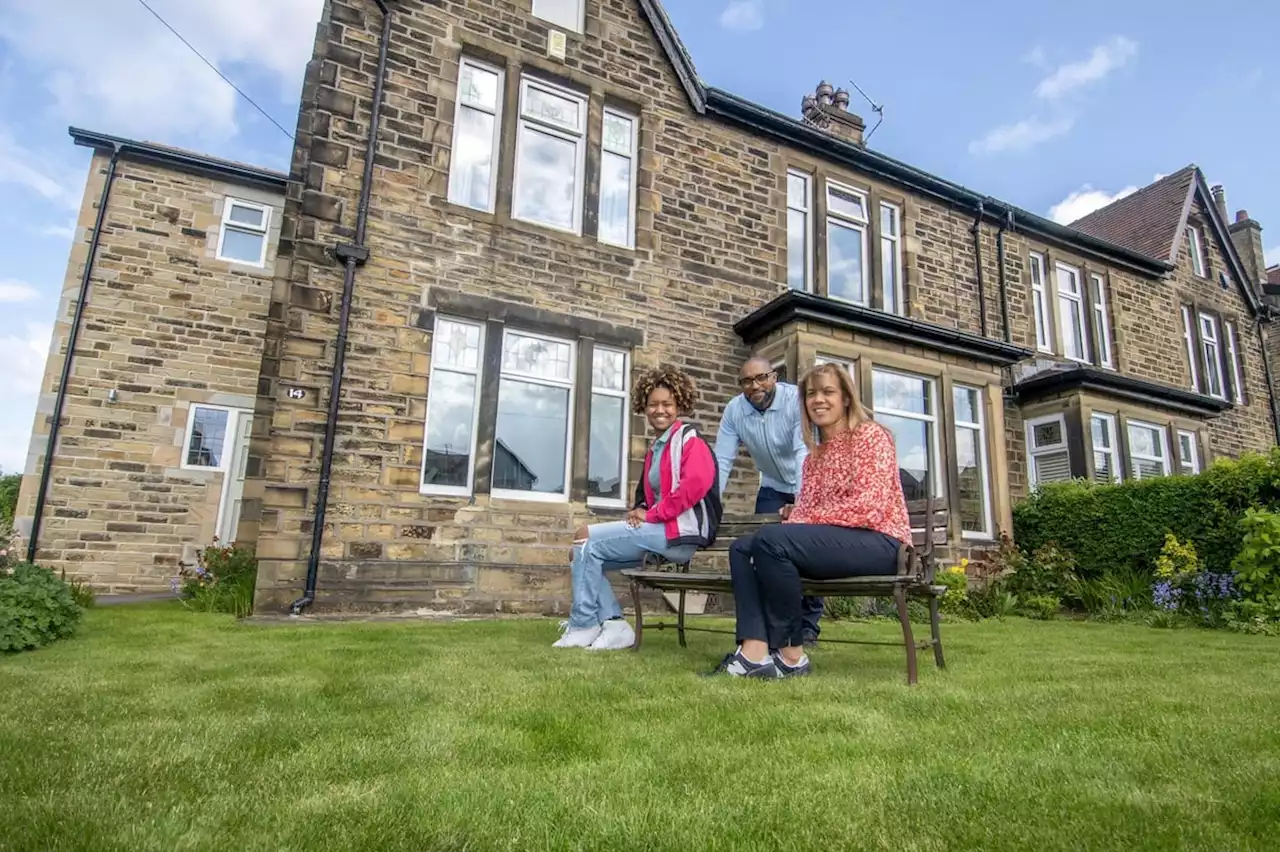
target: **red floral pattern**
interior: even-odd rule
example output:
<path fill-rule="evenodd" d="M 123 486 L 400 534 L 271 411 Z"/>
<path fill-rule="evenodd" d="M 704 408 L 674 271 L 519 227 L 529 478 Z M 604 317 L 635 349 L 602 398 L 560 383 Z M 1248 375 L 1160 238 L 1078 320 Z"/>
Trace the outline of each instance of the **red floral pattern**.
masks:
<path fill-rule="evenodd" d="M 899 468 L 893 439 L 887 428 L 868 420 L 856 428 L 842 433 L 805 458 L 802 487 L 787 523 L 822 524 L 875 530 L 909 544 L 912 540 L 909 518 L 899 476 Z"/>

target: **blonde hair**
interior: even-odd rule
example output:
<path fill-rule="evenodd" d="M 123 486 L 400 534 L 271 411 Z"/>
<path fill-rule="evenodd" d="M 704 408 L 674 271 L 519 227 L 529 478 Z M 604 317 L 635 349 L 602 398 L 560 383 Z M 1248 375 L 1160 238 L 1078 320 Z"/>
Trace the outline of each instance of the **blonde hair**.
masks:
<path fill-rule="evenodd" d="M 816 435 L 817 431 L 808 413 L 807 404 L 808 389 L 817 378 L 824 375 L 833 377 L 839 386 L 845 401 L 844 413 L 850 429 L 856 428 L 863 423 L 872 420 L 871 416 L 862 403 L 857 393 L 854 381 L 849 371 L 843 367 L 832 363 L 826 363 L 811 368 L 800 379 L 798 384 L 800 400 L 802 436 L 811 453 L 817 450 L 821 440 Z"/>

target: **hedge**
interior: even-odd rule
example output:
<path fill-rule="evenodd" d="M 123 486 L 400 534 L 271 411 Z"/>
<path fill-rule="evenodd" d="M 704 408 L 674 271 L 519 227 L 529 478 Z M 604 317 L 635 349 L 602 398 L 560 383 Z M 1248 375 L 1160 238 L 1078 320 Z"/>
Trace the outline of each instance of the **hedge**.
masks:
<path fill-rule="evenodd" d="M 1226 573 L 1242 542 L 1240 523 L 1248 507 L 1275 508 L 1280 504 L 1280 448 L 1275 448 L 1267 455 L 1249 454 L 1238 460 L 1220 460 L 1200 475 L 1170 477 L 1103 486 L 1081 481 L 1045 485 L 1014 509 L 1014 537 L 1020 549 L 1029 553 L 1051 540 L 1072 553 L 1078 562 L 1078 574 L 1085 579 L 1101 577 L 1106 571 L 1126 568 L 1150 574 L 1168 532 L 1194 543 L 1206 570 Z"/>

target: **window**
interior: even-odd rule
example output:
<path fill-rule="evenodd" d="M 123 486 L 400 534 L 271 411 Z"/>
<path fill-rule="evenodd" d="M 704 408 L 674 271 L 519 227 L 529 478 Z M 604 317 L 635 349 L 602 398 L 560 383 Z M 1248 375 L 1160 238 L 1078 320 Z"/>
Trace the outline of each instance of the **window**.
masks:
<path fill-rule="evenodd" d="M 899 315 L 904 314 L 902 279 L 901 223 L 901 212 L 898 206 L 881 202 L 879 206 L 880 212 L 880 231 L 882 294 L 882 310 Z"/>
<path fill-rule="evenodd" d="M 788 170 L 787 177 L 787 270 L 788 285 L 792 289 L 808 292 L 812 291 L 812 272 L 813 268 L 811 222 L 812 190 L 810 175 Z"/>
<path fill-rule="evenodd" d="M 1118 455 L 1116 423 L 1115 415 L 1094 413 L 1091 417 L 1092 448 L 1094 461 L 1094 481 L 1101 483 L 1120 482 L 1122 475 Z"/>
<path fill-rule="evenodd" d="M 926 378 L 881 370 L 872 370 L 873 406 L 876 421 L 887 428 L 893 435 L 898 458 L 900 478 L 905 498 L 909 501 L 926 499 L 928 476 L 932 476 L 934 498 L 943 499 L 944 493 L 940 471 L 934 382 Z"/>
<path fill-rule="evenodd" d="M 1243 379 L 1242 359 L 1239 350 L 1236 326 L 1231 322 L 1224 322 L 1225 333 L 1231 370 L 1233 401 L 1237 404 L 1244 404 L 1246 400 Z"/>
<path fill-rule="evenodd" d="M 1056 267 L 1057 302 L 1063 350 L 1062 354 L 1069 359 L 1080 361 L 1089 361 L 1089 349 L 1085 329 L 1085 316 L 1079 271 L 1072 267 L 1059 263 Z"/>
<path fill-rule="evenodd" d="M 1026 427 L 1029 462 L 1029 483 L 1033 488 L 1041 484 L 1071 479 L 1070 457 L 1065 434 L 1065 418 L 1061 414 L 1029 420 Z"/>
<path fill-rule="evenodd" d="M 991 538 L 992 532 L 989 481 L 989 465 L 986 445 L 985 414 L 981 389 L 954 385 L 953 390 L 957 456 L 956 461 L 959 491 L 959 514 L 962 537 Z"/>
<path fill-rule="evenodd" d="M 627 352 L 597 346 L 592 352 L 592 377 L 588 463 L 588 502 L 592 504 L 625 506 L 628 494 L 626 481 L 629 437 L 628 361 Z"/>
<path fill-rule="evenodd" d="M 1107 306 L 1106 287 L 1106 279 L 1101 275 L 1093 274 L 1091 278 L 1093 285 L 1093 318 L 1098 358 L 1098 362 L 1103 368 L 1114 368 L 1110 335 L 1109 315 Z"/>
<path fill-rule="evenodd" d="M 1180 462 L 1180 470 L 1183 475 L 1194 475 L 1200 473 L 1200 467 L 1198 455 L 1198 446 L 1196 435 L 1192 432 L 1179 430 L 1177 434 L 1179 446 Z"/>
<path fill-rule="evenodd" d="M 580 33 L 583 31 L 584 4 L 582 0 L 533 0 L 532 7 L 533 15 L 559 27 Z"/>
<path fill-rule="evenodd" d="M 867 306 L 867 273 L 865 260 L 867 255 L 867 205 L 865 195 L 860 191 L 829 182 L 827 186 L 828 268 L 828 296 Z"/>
<path fill-rule="evenodd" d="M 635 116 L 607 107 L 604 112 L 602 140 L 598 237 L 599 241 L 631 249 L 634 245 L 635 220 L 637 139 Z"/>
<path fill-rule="evenodd" d="M 1048 309 L 1046 286 L 1046 261 L 1043 255 L 1032 253 L 1029 257 L 1029 264 L 1032 288 L 1032 298 L 1037 349 L 1044 352 L 1051 352 L 1053 348 Z"/>
<path fill-rule="evenodd" d="M 503 74 L 498 68 L 464 57 L 460 64 L 448 191 L 448 200 L 452 203 L 491 213 L 495 208 L 497 152 L 499 137 L 503 82 Z"/>
<path fill-rule="evenodd" d="M 493 457 L 492 496 L 544 500 L 566 500 L 568 496 L 572 431 L 571 416 L 573 408 L 574 343 L 530 333 L 506 330 L 503 339 Z"/>
<path fill-rule="evenodd" d="M 1193 271 L 1197 276 L 1206 277 L 1206 267 L 1201 234 L 1198 228 L 1188 225 L 1186 229 L 1186 235 Z"/>
<path fill-rule="evenodd" d="M 231 410 L 194 404 L 189 411 L 182 468 L 194 469 L 226 470 L 227 464 L 226 444 Z"/>
<path fill-rule="evenodd" d="M 582 95 L 526 76 L 521 82 L 520 111 L 517 134 L 512 212 L 513 218 L 575 233 L 580 233 L 585 144 L 586 100 Z"/>
<path fill-rule="evenodd" d="M 1199 376 L 1191 320 L 1191 312 L 1189 306 L 1183 306 L 1181 310 L 1183 320 L 1185 349 L 1189 364 L 1192 389 L 1199 389 Z"/>
<path fill-rule="evenodd" d="M 478 401 L 484 330 L 480 324 L 438 317 L 434 325 L 420 491 L 428 494 L 469 495 L 472 491 L 477 433 Z"/>
<path fill-rule="evenodd" d="M 1202 365 L 1205 379 L 1203 391 L 1214 397 L 1225 399 L 1226 395 L 1224 387 L 1223 367 L 1216 319 L 1210 315 L 1199 314 Z"/>
<path fill-rule="evenodd" d="M 271 208 L 262 205 L 226 197 L 224 202 L 220 236 L 216 257 L 220 260 L 247 264 L 260 267 L 265 265 Z"/>
<path fill-rule="evenodd" d="M 1169 475 L 1169 456 L 1166 430 L 1160 427 L 1136 421 L 1128 421 L 1129 452 L 1132 474 L 1135 479 L 1145 479 Z"/>

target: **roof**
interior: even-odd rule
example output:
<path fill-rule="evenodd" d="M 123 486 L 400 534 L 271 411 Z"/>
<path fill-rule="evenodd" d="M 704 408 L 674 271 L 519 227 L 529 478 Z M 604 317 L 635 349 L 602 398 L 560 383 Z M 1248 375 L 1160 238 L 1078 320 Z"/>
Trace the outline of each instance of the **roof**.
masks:
<path fill-rule="evenodd" d="M 77 145 L 101 151 L 118 151 L 129 158 L 163 165 L 179 171 L 220 179 L 235 183 L 257 186 L 281 192 L 286 190 L 289 178 L 286 174 L 239 162 L 213 157 L 179 148 L 104 134 L 70 126 L 69 134 Z"/>
<path fill-rule="evenodd" d="M 1181 227 L 1196 181 L 1197 166 L 1191 164 L 1131 194 L 1117 200 L 1071 223 L 1070 227 L 1157 259 L 1175 262 Z"/>
<path fill-rule="evenodd" d="M 1280 285 L 1280 264 L 1266 269 L 1266 279 L 1269 284 Z"/>
<path fill-rule="evenodd" d="M 1039 372 L 1013 385 L 1013 393 L 1017 402 L 1024 403 L 1035 401 L 1054 393 L 1075 390 L 1094 390 L 1116 398 L 1131 400 L 1141 404 L 1200 417 L 1219 415 L 1233 406 L 1230 402 L 1188 390 L 1087 365 L 1072 365 Z"/>

